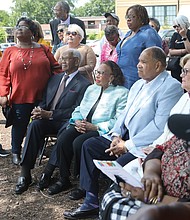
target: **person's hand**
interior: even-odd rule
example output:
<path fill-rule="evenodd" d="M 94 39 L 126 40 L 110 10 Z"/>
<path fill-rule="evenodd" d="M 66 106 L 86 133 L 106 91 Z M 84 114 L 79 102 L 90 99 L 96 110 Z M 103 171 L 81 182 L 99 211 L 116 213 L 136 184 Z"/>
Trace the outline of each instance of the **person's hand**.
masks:
<path fill-rule="evenodd" d="M 149 173 L 148 175 L 144 174 L 144 175 L 141 181 L 143 183 L 144 187 L 144 202 L 148 202 L 147 203 L 154 197 L 157 197 L 159 203 L 162 200 L 163 196 L 163 190 L 162 181 L 160 176 L 154 173 Z"/>
<path fill-rule="evenodd" d="M 123 154 L 127 152 L 127 148 L 125 146 L 125 141 L 122 140 L 121 137 L 114 137 L 114 138 L 111 144 L 110 143 L 110 148 L 106 149 L 105 152 L 105 153 L 109 153 L 110 156 L 114 155 L 118 157 Z"/>
<path fill-rule="evenodd" d="M 32 111 L 31 114 L 32 114 L 31 118 L 34 120 L 35 119 L 46 119 L 44 118 L 49 119 L 51 117 L 52 113 L 53 112 L 44 110 L 38 106 L 39 107 L 35 107 Z"/>
<path fill-rule="evenodd" d="M 183 28 L 179 31 L 179 33 L 182 37 L 186 37 L 187 35 L 187 29 Z"/>
<path fill-rule="evenodd" d="M 143 153 L 145 153 L 147 155 L 151 153 L 155 148 L 154 146 L 149 145 L 149 146 L 142 149 Z"/>
<path fill-rule="evenodd" d="M 138 187 L 131 186 L 131 185 L 127 183 L 121 183 L 123 182 L 119 183 L 119 185 L 121 188 L 121 192 L 124 197 L 129 196 L 129 195 L 133 198 L 137 199 L 144 202 L 144 192 L 142 188 Z"/>
<path fill-rule="evenodd" d="M 99 128 L 95 125 L 91 123 L 86 121 L 85 123 L 86 125 L 86 130 L 89 131 L 97 131 L 98 129 Z"/>
<path fill-rule="evenodd" d="M 3 107 L 1 108 L 5 108 L 8 101 L 8 100 L 7 96 L 2 96 L 4 97 L 0 97 L 0 105 Z"/>
<path fill-rule="evenodd" d="M 84 120 L 76 120 L 75 123 L 75 128 L 78 132 L 82 133 L 86 133 L 87 129 L 86 131 L 86 121 Z"/>

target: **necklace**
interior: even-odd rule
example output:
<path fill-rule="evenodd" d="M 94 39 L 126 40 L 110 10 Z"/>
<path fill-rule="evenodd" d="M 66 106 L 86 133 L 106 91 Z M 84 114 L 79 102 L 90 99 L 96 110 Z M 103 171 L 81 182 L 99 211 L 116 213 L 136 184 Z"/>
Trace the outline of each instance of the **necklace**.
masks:
<path fill-rule="evenodd" d="M 23 64 L 24 68 L 24 70 L 26 70 L 31 66 L 32 62 L 33 55 L 34 51 L 34 47 L 32 42 L 31 49 L 29 55 L 29 60 L 26 64 L 24 58 L 23 59 L 23 55 L 21 51 L 21 46 L 18 51 L 20 59 Z"/>

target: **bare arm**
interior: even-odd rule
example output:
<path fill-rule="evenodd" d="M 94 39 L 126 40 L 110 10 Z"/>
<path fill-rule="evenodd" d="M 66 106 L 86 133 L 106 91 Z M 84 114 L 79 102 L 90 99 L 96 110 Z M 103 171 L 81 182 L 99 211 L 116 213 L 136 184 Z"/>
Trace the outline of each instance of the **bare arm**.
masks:
<path fill-rule="evenodd" d="M 185 220 L 189 220 L 190 212 L 190 203 L 173 203 L 169 205 L 158 205 L 160 206 L 151 205 L 141 208 L 137 213 L 127 218 L 129 220 L 170 220 L 177 220 L 181 219 Z"/>

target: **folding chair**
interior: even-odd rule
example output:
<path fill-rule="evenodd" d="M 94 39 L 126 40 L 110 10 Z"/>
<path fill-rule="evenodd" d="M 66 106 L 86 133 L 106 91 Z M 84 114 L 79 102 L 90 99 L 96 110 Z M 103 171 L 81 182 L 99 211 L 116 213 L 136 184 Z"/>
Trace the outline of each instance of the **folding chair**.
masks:
<path fill-rule="evenodd" d="M 45 141 L 41 150 L 40 154 L 38 158 L 38 161 L 37 165 L 40 166 L 41 164 L 41 162 L 43 158 L 46 147 L 50 146 L 54 144 L 55 144 L 57 136 L 56 134 L 47 134 L 45 137 Z"/>

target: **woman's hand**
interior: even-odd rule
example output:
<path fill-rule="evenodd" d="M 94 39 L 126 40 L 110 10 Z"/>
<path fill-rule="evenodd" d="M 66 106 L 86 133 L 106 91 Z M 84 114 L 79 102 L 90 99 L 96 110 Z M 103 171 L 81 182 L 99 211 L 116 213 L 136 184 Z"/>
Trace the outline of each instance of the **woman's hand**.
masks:
<path fill-rule="evenodd" d="M 163 188 L 161 178 L 160 176 L 154 173 L 150 173 L 148 174 L 144 174 L 144 175 L 141 181 L 143 183 L 144 187 L 144 202 L 148 203 L 153 197 L 157 197 L 158 201 L 161 201 L 163 197 Z"/>
<path fill-rule="evenodd" d="M 86 124 L 85 120 L 76 120 L 75 123 L 75 128 L 78 132 L 82 133 L 86 133 Z"/>
<path fill-rule="evenodd" d="M 182 37 L 186 37 L 187 35 L 187 29 L 183 28 L 179 31 L 179 33 Z"/>
<path fill-rule="evenodd" d="M 138 187 L 134 187 L 129 184 L 125 183 L 121 183 L 123 182 L 119 183 L 119 184 L 121 188 L 121 192 L 124 197 L 125 197 L 130 194 L 131 197 L 139 200 L 144 202 L 144 192 L 142 188 Z"/>
<path fill-rule="evenodd" d="M 1 108 L 5 108 L 8 101 L 8 100 L 7 96 L 2 96 L 4 97 L 0 97 L 0 105 L 3 107 Z"/>
<path fill-rule="evenodd" d="M 91 131 L 97 131 L 98 129 L 99 128 L 95 125 L 91 123 L 86 121 L 87 120 L 76 120 L 75 123 L 75 127 L 77 131 L 81 133 L 85 133 Z"/>

